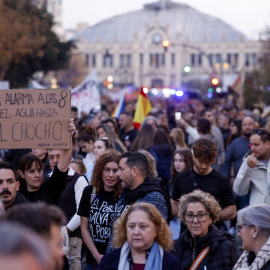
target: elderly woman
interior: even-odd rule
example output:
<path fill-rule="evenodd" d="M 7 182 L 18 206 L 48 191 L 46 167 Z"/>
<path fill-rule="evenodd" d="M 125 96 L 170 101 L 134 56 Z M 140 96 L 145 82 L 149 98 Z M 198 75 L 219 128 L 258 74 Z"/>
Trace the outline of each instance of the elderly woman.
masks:
<path fill-rule="evenodd" d="M 237 253 L 232 242 L 230 241 L 231 237 L 228 233 L 220 231 L 213 225 L 218 219 L 218 215 L 220 208 L 218 203 L 213 196 L 208 193 L 205 193 L 199 190 L 194 190 L 194 191 L 180 198 L 179 217 L 182 222 L 186 224 L 187 228 L 175 242 L 174 250 L 171 252 L 178 257 L 182 263 L 183 269 L 195 269 L 202 270 L 207 269 L 211 270 L 220 269 L 226 270 L 232 269 L 238 258 Z"/>
<path fill-rule="evenodd" d="M 181 265 L 177 258 L 167 252 L 171 247 L 172 243 L 171 238 L 171 233 L 167 224 L 158 210 L 152 204 L 146 203 L 135 203 L 128 209 L 120 219 L 116 222 L 113 241 L 113 245 L 118 248 L 107 254 L 103 257 L 99 265 L 98 269 L 103 270 L 111 270 L 115 269 L 122 270 L 132 269 L 159 270 L 181 269 Z"/>
<path fill-rule="evenodd" d="M 237 216 L 238 224 L 237 223 L 238 230 L 238 234 L 242 239 L 242 248 L 246 251 L 244 251 L 239 259 L 233 269 L 236 270 L 252 269 L 256 270 L 263 269 L 265 270 L 270 269 L 270 206 L 265 204 L 260 204 L 258 205 L 250 206 L 243 209 L 239 211 Z"/>

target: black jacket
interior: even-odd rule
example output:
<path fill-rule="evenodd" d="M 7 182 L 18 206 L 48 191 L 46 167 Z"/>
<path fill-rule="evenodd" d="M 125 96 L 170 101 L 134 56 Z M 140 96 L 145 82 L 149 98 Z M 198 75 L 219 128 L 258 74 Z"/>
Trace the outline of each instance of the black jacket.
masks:
<path fill-rule="evenodd" d="M 166 202 L 168 214 L 167 220 L 169 223 L 172 219 L 171 208 L 170 199 L 167 193 L 166 192 L 165 187 L 163 188 L 159 182 L 149 177 L 146 177 L 143 183 L 133 190 L 128 189 L 124 189 L 121 195 L 118 203 L 122 202 L 121 201 L 121 197 L 123 196 L 124 198 L 123 200 L 125 205 L 129 204 L 130 205 L 134 203 L 141 198 L 145 197 L 148 193 L 155 191 L 156 191 L 162 194 Z"/>
<path fill-rule="evenodd" d="M 98 267 L 98 270 L 116 270 L 118 269 L 119 259 L 120 259 L 121 247 L 110 252 L 103 257 Z M 164 250 L 164 254 L 162 264 L 162 270 L 181 270 L 181 264 L 179 260 L 176 257 L 169 253 L 165 251 Z"/>
<path fill-rule="evenodd" d="M 6 211 L 14 206 L 14 205 L 26 203 L 27 204 L 29 204 L 29 201 L 19 192 L 16 193 L 16 198 L 14 202 L 6 208 L 5 209 Z"/>
<path fill-rule="evenodd" d="M 23 178 L 20 184 L 19 192 L 30 202 L 37 202 L 44 201 L 48 203 L 49 204 L 53 204 L 58 205 L 61 194 L 65 188 L 66 184 L 66 179 L 68 171 L 64 172 L 61 172 L 56 166 L 52 174 L 47 181 L 43 181 L 38 191 L 33 193 L 35 193 L 35 195 L 31 200 L 31 192 L 28 192 L 26 182 Z"/>
<path fill-rule="evenodd" d="M 175 242 L 174 249 L 172 252 L 182 263 L 183 270 L 189 269 L 193 262 L 193 253 L 195 250 L 195 258 L 199 255 L 203 248 L 210 245 L 210 250 L 208 254 L 204 259 L 197 269 L 198 270 L 203 270 L 205 265 L 207 269 L 216 270 L 231 270 L 237 261 L 238 259 L 238 255 L 234 246 L 230 239 L 232 239 L 228 233 L 218 230 L 215 226 L 211 225 L 207 234 L 201 238 L 193 239 L 187 228 Z M 193 248 L 195 245 L 195 249 Z"/>

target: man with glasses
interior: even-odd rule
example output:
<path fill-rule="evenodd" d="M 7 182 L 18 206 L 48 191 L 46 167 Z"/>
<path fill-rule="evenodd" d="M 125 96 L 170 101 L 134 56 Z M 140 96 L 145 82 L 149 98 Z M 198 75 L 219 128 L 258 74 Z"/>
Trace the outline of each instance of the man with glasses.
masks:
<path fill-rule="evenodd" d="M 200 139 L 196 141 L 192 147 L 193 153 L 194 163 L 194 167 L 191 169 L 178 174 L 174 182 L 173 191 L 171 202 L 172 208 L 172 214 L 177 217 L 178 211 L 178 201 L 181 196 L 189 193 L 197 189 L 207 192 L 214 196 L 219 202 L 223 209 L 219 213 L 219 220 L 222 221 L 229 220 L 234 218 L 236 214 L 236 210 L 235 201 L 233 197 L 232 190 L 229 183 L 228 179 L 223 176 L 212 168 L 211 165 L 216 159 L 216 146 L 214 142 L 208 139 Z"/>
<path fill-rule="evenodd" d="M 267 130 L 263 129 L 256 129 L 251 132 L 250 142 L 251 150 L 245 156 L 236 178 L 233 185 L 233 189 L 237 195 L 244 195 L 250 193 L 250 205 L 265 203 L 270 204 L 270 185 L 269 181 L 270 177 L 270 166 L 269 162 L 270 154 L 270 134 Z"/>

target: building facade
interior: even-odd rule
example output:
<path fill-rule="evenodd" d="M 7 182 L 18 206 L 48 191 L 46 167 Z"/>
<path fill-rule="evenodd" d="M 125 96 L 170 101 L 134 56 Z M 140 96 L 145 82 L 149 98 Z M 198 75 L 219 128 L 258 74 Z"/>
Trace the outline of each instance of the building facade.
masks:
<path fill-rule="evenodd" d="M 177 3 L 166 0 L 145 5 L 143 9 L 110 18 L 88 28 L 75 36 L 78 51 L 85 55 L 86 60 L 89 71 L 96 69 L 100 84 L 110 75 L 113 76 L 114 85 L 125 85 L 130 84 L 138 87 L 142 85 L 152 87 L 165 87 L 176 88 L 181 86 L 188 81 L 201 79 L 208 80 L 213 72 L 224 79 L 227 75 L 236 75 L 244 67 L 251 71 L 257 64 L 261 56 L 261 42 L 248 40 L 244 35 L 234 28 L 221 20 L 200 12 L 185 4 Z M 170 43 L 166 50 L 162 44 L 165 39 Z M 183 71 L 186 66 L 190 67 L 190 72 Z"/>

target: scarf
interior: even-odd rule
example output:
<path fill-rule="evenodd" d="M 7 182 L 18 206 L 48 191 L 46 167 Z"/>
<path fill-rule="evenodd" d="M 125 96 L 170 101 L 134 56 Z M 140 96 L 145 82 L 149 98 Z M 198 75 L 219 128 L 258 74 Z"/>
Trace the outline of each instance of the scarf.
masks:
<path fill-rule="evenodd" d="M 162 263 L 164 251 L 162 247 L 155 241 L 152 247 L 149 255 L 146 262 L 144 270 L 150 270 L 154 269 L 157 270 L 161 270 L 162 268 Z M 129 266 L 129 262 L 128 257 L 130 250 L 130 246 L 127 240 L 121 249 L 120 258 L 118 266 L 118 270 L 125 270 L 130 268 Z"/>
<path fill-rule="evenodd" d="M 124 189 L 121 195 L 124 195 L 124 199 L 127 203 L 132 204 L 138 200 L 139 199 L 143 197 L 148 193 L 150 192 L 157 191 L 161 193 L 164 197 L 166 196 L 160 186 L 150 178 L 146 177 L 143 183 L 133 190 L 128 189 Z"/>
<path fill-rule="evenodd" d="M 244 270 L 248 269 L 253 270 L 258 270 L 263 268 L 270 259 L 270 236 L 265 244 L 258 253 L 255 259 L 251 265 L 248 265 L 248 256 L 249 252 L 248 251 L 244 251 L 239 259 L 235 265 L 233 269 L 234 270 Z"/>
<path fill-rule="evenodd" d="M 133 204 L 134 203 L 138 200 L 146 196 L 146 194 L 150 193 L 151 192 L 156 191 L 162 194 L 166 202 L 168 214 L 167 221 L 169 222 L 172 220 L 171 207 L 170 199 L 165 190 L 161 187 L 159 183 L 158 183 L 154 180 L 152 178 L 146 177 L 143 183 L 133 190 L 128 189 L 124 189 L 119 198 L 118 202 L 118 206 L 122 204 L 129 205 Z"/>

